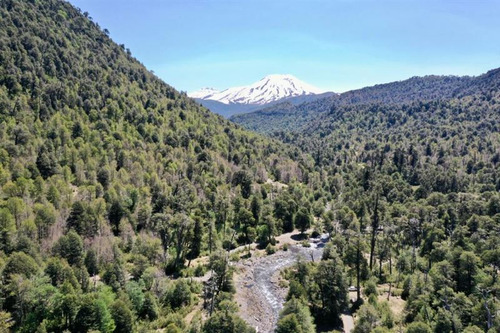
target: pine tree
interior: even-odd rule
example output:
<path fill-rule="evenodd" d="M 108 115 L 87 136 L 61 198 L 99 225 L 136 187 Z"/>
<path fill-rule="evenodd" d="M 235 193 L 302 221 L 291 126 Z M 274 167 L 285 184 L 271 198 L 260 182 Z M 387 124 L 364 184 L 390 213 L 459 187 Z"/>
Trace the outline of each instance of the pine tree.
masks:
<path fill-rule="evenodd" d="M 57 161 L 51 145 L 45 145 L 44 143 L 41 147 L 36 160 L 36 165 L 40 173 L 44 179 L 46 179 L 51 176 L 58 172 L 58 163 Z"/>
<path fill-rule="evenodd" d="M 200 256 L 204 231 L 203 230 L 203 223 L 201 219 L 202 218 L 197 217 L 193 220 L 195 220 L 194 225 L 192 236 L 190 241 L 190 245 L 189 250 L 186 257 L 189 261 L 189 265 L 187 266 L 190 266 L 191 261 L 199 256 Z"/>
<path fill-rule="evenodd" d="M 117 300 L 111 307 L 111 314 L 113 318 L 116 328 L 115 326 L 114 332 L 121 333 L 129 333 L 133 332 L 133 316 L 132 312 L 126 305 L 122 300 Z"/>
<path fill-rule="evenodd" d="M 85 266 L 87 269 L 88 273 L 92 276 L 98 274 L 98 268 L 97 255 L 94 249 L 89 249 L 86 254 L 84 262 Z"/>
<path fill-rule="evenodd" d="M 62 257 L 66 259 L 70 265 L 80 265 L 83 261 L 83 255 L 84 251 L 83 242 L 81 238 L 74 230 L 70 230 L 66 235 L 61 237 L 55 245 L 53 251 L 58 254 Z"/>
<path fill-rule="evenodd" d="M 121 204 L 118 200 L 114 200 L 111 205 L 111 206 L 109 210 L 108 217 L 112 227 L 113 233 L 118 236 L 120 229 L 119 231 L 120 223 L 121 219 L 124 217 L 125 213 L 123 208 Z"/>
<path fill-rule="evenodd" d="M 298 211 L 295 217 L 295 226 L 300 230 L 302 234 L 311 226 L 312 222 L 312 217 L 307 209 L 303 207 L 301 207 Z"/>

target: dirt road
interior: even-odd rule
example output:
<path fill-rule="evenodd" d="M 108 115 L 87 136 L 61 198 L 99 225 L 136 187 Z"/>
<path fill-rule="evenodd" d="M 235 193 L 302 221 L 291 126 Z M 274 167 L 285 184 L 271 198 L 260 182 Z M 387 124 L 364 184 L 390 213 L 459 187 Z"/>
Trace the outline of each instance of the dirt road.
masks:
<path fill-rule="evenodd" d="M 291 266 L 301 257 L 307 261 L 313 260 L 318 261 L 321 257 L 323 251 L 323 247 L 327 240 L 327 236 L 323 234 L 322 238 L 309 240 L 311 247 L 307 248 L 299 244 L 291 245 L 288 251 L 279 251 L 272 255 L 261 257 L 254 257 L 237 263 L 236 266 L 239 272 L 236 276 L 236 300 L 240 307 L 240 316 L 256 329 L 258 333 L 270 333 L 274 331 L 278 319 L 279 313 L 283 305 L 287 290 L 279 284 L 280 271 L 287 267 Z"/>

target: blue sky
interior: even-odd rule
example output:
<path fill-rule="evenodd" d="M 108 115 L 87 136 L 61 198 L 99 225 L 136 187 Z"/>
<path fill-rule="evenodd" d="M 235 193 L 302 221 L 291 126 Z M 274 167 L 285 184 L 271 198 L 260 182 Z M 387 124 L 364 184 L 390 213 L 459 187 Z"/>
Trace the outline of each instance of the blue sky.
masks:
<path fill-rule="evenodd" d="M 107 28 L 116 42 L 125 44 L 139 60 L 160 77 L 179 90 L 190 91 L 204 87 L 225 88 L 253 83 L 268 74 L 291 74 L 322 89 L 340 92 L 365 86 L 429 74 L 477 75 L 500 66 L 500 1 L 463 0 L 457 1 L 423 0 L 226 0 L 70 0 L 70 2 L 90 14 L 103 28 Z"/>

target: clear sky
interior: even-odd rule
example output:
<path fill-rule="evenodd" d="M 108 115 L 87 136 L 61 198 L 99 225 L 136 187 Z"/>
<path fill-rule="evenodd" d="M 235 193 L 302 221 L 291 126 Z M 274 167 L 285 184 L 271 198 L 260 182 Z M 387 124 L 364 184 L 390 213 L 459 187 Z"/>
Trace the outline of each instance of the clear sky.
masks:
<path fill-rule="evenodd" d="M 103 28 L 107 28 L 116 42 L 125 44 L 139 60 L 160 77 L 179 90 L 190 91 L 204 87 L 225 88 L 253 83 L 268 74 L 292 74 L 300 79 L 325 90 L 340 92 L 356 88 L 429 74 L 477 75 L 500 66 L 500 0 L 470 0 L 298 0 L 69 0 L 75 5 L 85 11 Z"/>

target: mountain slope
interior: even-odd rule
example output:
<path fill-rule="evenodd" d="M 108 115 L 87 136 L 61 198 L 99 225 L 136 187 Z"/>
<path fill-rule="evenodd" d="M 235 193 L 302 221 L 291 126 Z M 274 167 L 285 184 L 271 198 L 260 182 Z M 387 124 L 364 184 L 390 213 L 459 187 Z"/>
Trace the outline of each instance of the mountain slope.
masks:
<path fill-rule="evenodd" d="M 176 278 L 194 273 L 186 264 L 195 258 L 255 240 L 255 229 L 264 245 L 278 233 L 293 226 L 274 213 L 274 199 L 281 196 L 280 191 L 265 183 L 269 180 L 292 184 L 298 201 L 313 191 L 300 182 L 310 170 L 310 159 L 293 148 L 248 132 L 212 113 L 159 79 L 138 62 L 124 46 L 117 45 L 89 17 L 62 0 L 26 1 L 7 0 L 0 3 L 0 187 L 0 331 L 7 323 L 19 332 L 49 331 L 104 332 L 166 329 L 186 332 L 191 324 L 181 319 L 198 301 L 202 288 L 195 282 Z M 249 328 L 232 314 L 215 310 L 215 314 L 243 329 Z M 227 291 L 231 278 L 228 272 L 218 287 Z M 219 289 L 211 289 L 213 304 L 218 304 Z M 201 275 L 208 267 L 198 266 Z M 273 200 L 266 195 L 273 192 Z M 181 296 L 173 290 L 182 290 Z"/>
<path fill-rule="evenodd" d="M 424 77 L 414 77 L 407 80 L 377 85 L 330 96 L 296 105 L 286 103 L 275 104 L 247 114 L 233 116 L 231 120 L 249 129 L 264 133 L 270 133 L 276 130 L 299 128 L 318 117 L 319 113 L 327 112 L 334 106 L 351 105 L 372 103 L 391 104 L 404 103 L 414 101 L 426 101 L 441 98 L 447 98 L 457 95 L 467 87 L 474 79 L 467 77 L 445 76 L 426 76 Z"/>
<path fill-rule="evenodd" d="M 316 95 L 304 95 L 286 98 L 272 102 L 268 104 L 263 105 L 257 104 L 227 104 L 216 101 L 215 100 L 195 98 L 196 101 L 208 109 L 225 117 L 225 118 L 229 118 L 234 115 L 240 114 L 247 113 L 259 110 L 264 107 L 265 108 L 272 108 L 274 105 L 281 104 L 299 105 L 304 103 L 311 102 L 325 98 L 334 95 L 334 93 L 329 92 Z"/>
<path fill-rule="evenodd" d="M 219 93 L 219 91 L 213 88 L 207 87 L 206 87 L 197 91 L 189 93 L 189 97 L 196 99 L 206 99 L 217 93 Z"/>
<path fill-rule="evenodd" d="M 336 158 L 327 154 L 332 151 L 334 146 L 342 142 L 347 143 L 352 151 L 363 150 L 354 141 L 398 144 L 398 141 L 406 142 L 422 153 L 430 147 L 427 153 L 432 150 L 435 155 L 437 147 L 451 145 L 459 142 L 465 146 L 440 157 L 445 160 L 464 157 L 460 164 L 466 164 L 470 160 L 488 160 L 499 151 L 498 133 L 500 121 L 500 71 L 495 70 L 474 79 L 468 88 L 460 92 L 460 96 L 455 98 L 431 100 L 419 100 L 407 103 L 393 104 L 371 103 L 333 106 L 330 111 L 319 114 L 317 118 L 295 132 L 296 136 L 291 136 L 293 142 L 297 143 L 308 151 L 316 151 L 316 158 L 321 155 L 324 164 Z M 469 155 L 470 147 L 480 147 L 483 140 L 489 147 L 481 149 L 477 156 Z M 494 78 L 489 74 L 496 73 Z M 439 143 L 436 148 L 433 143 Z"/>
<path fill-rule="evenodd" d="M 500 118 L 499 70 L 495 70 L 473 80 L 457 91 L 452 84 L 428 100 L 410 91 L 388 94 L 388 103 L 363 101 L 331 107 L 295 132 L 278 132 L 278 138 L 298 145 L 294 147 L 242 130 L 158 79 L 86 16 L 62 0 L 5 0 L 0 2 L 0 253 L 0 331 L 29 332 L 150 332 L 245 333 L 256 332 L 236 315 L 242 308 L 233 302 L 232 260 L 240 260 L 240 267 L 248 267 L 263 258 L 276 263 L 298 248 L 285 242 L 276 245 L 276 234 L 298 228 L 304 233 L 331 235 L 320 260 L 307 263 L 302 260 L 285 272 L 290 291 L 277 324 L 280 330 L 309 331 L 339 328 L 339 316 L 345 309 L 359 307 L 356 323 L 363 332 L 372 329 L 435 332 L 499 332 L 500 266 Z M 348 289 L 353 283 L 370 299 L 348 306 Z M 321 252 L 322 241 L 308 242 L 297 232 L 292 239 Z M 262 279 L 239 279 L 246 288 Z M 261 250 L 250 250 L 255 241 Z M 272 308 L 280 306 L 272 299 Z"/>
<path fill-rule="evenodd" d="M 228 88 L 222 91 L 218 91 L 211 88 L 206 88 L 190 93 L 188 95 L 213 111 L 226 116 L 230 116 L 234 114 L 249 112 L 261 108 L 266 105 L 271 105 L 280 101 L 290 101 L 295 104 L 305 101 L 309 101 L 331 95 L 334 93 L 324 93 L 320 90 L 302 81 L 291 75 L 281 75 L 276 74 L 269 75 L 257 82 L 248 86 Z"/>
<path fill-rule="evenodd" d="M 190 97 L 199 98 L 217 101 L 226 104 L 254 104 L 261 105 L 270 103 L 285 98 L 307 95 L 318 94 L 322 94 L 321 90 L 302 81 L 291 75 L 285 75 L 273 74 L 265 77 L 259 81 L 248 86 L 231 88 L 221 91 L 201 89 L 201 91 L 190 93 Z"/>
<path fill-rule="evenodd" d="M 324 225 L 332 229 L 331 252 L 327 248 L 323 254 L 337 261 L 326 272 L 324 262 L 317 263 L 318 271 L 299 263 L 288 277 L 297 286 L 306 285 L 307 304 L 317 323 L 332 316 L 321 309 L 321 302 L 310 287 L 311 281 L 323 273 L 321 281 L 330 280 L 342 261 L 348 276 L 355 284 L 359 301 L 361 284 L 364 280 L 365 301 L 371 287 L 370 301 L 361 305 L 357 312 L 356 331 L 374 331 L 374 327 L 390 331 L 395 321 L 381 319 L 405 308 L 398 318 L 407 331 L 448 332 L 460 327 L 464 331 L 486 332 L 500 329 L 500 320 L 490 314 L 500 308 L 499 257 L 500 231 L 500 70 L 496 69 L 475 78 L 466 78 L 464 86 L 439 86 L 428 94 L 431 98 L 398 97 L 399 91 L 387 91 L 388 102 L 379 101 L 333 105 L 329 111 L 317 113 L 292 130 L 274 128 L 274 136 L 300 147 L 313 155 L 317 169 L 322 171 L 323 185 L 332 195 L 332 210 L 325 214 L 333 221 Z M 293 305 L 297 290 L 290 287 L 288 298 Z M 287 328 L 286 314 L 291 313 L 283 309 L 281 325 Z M 331 295 L 329 299 L 346 300 L 346 295 Z M 464 313 L 470 310 L 473 316 L 456 316 L 452 313 Z M 347 280 L 336 284 L 347 290 Z M 390 288 L 402 292 L 393 295 Z M 314 271 L 307 276 L 306 270 Z"/>

